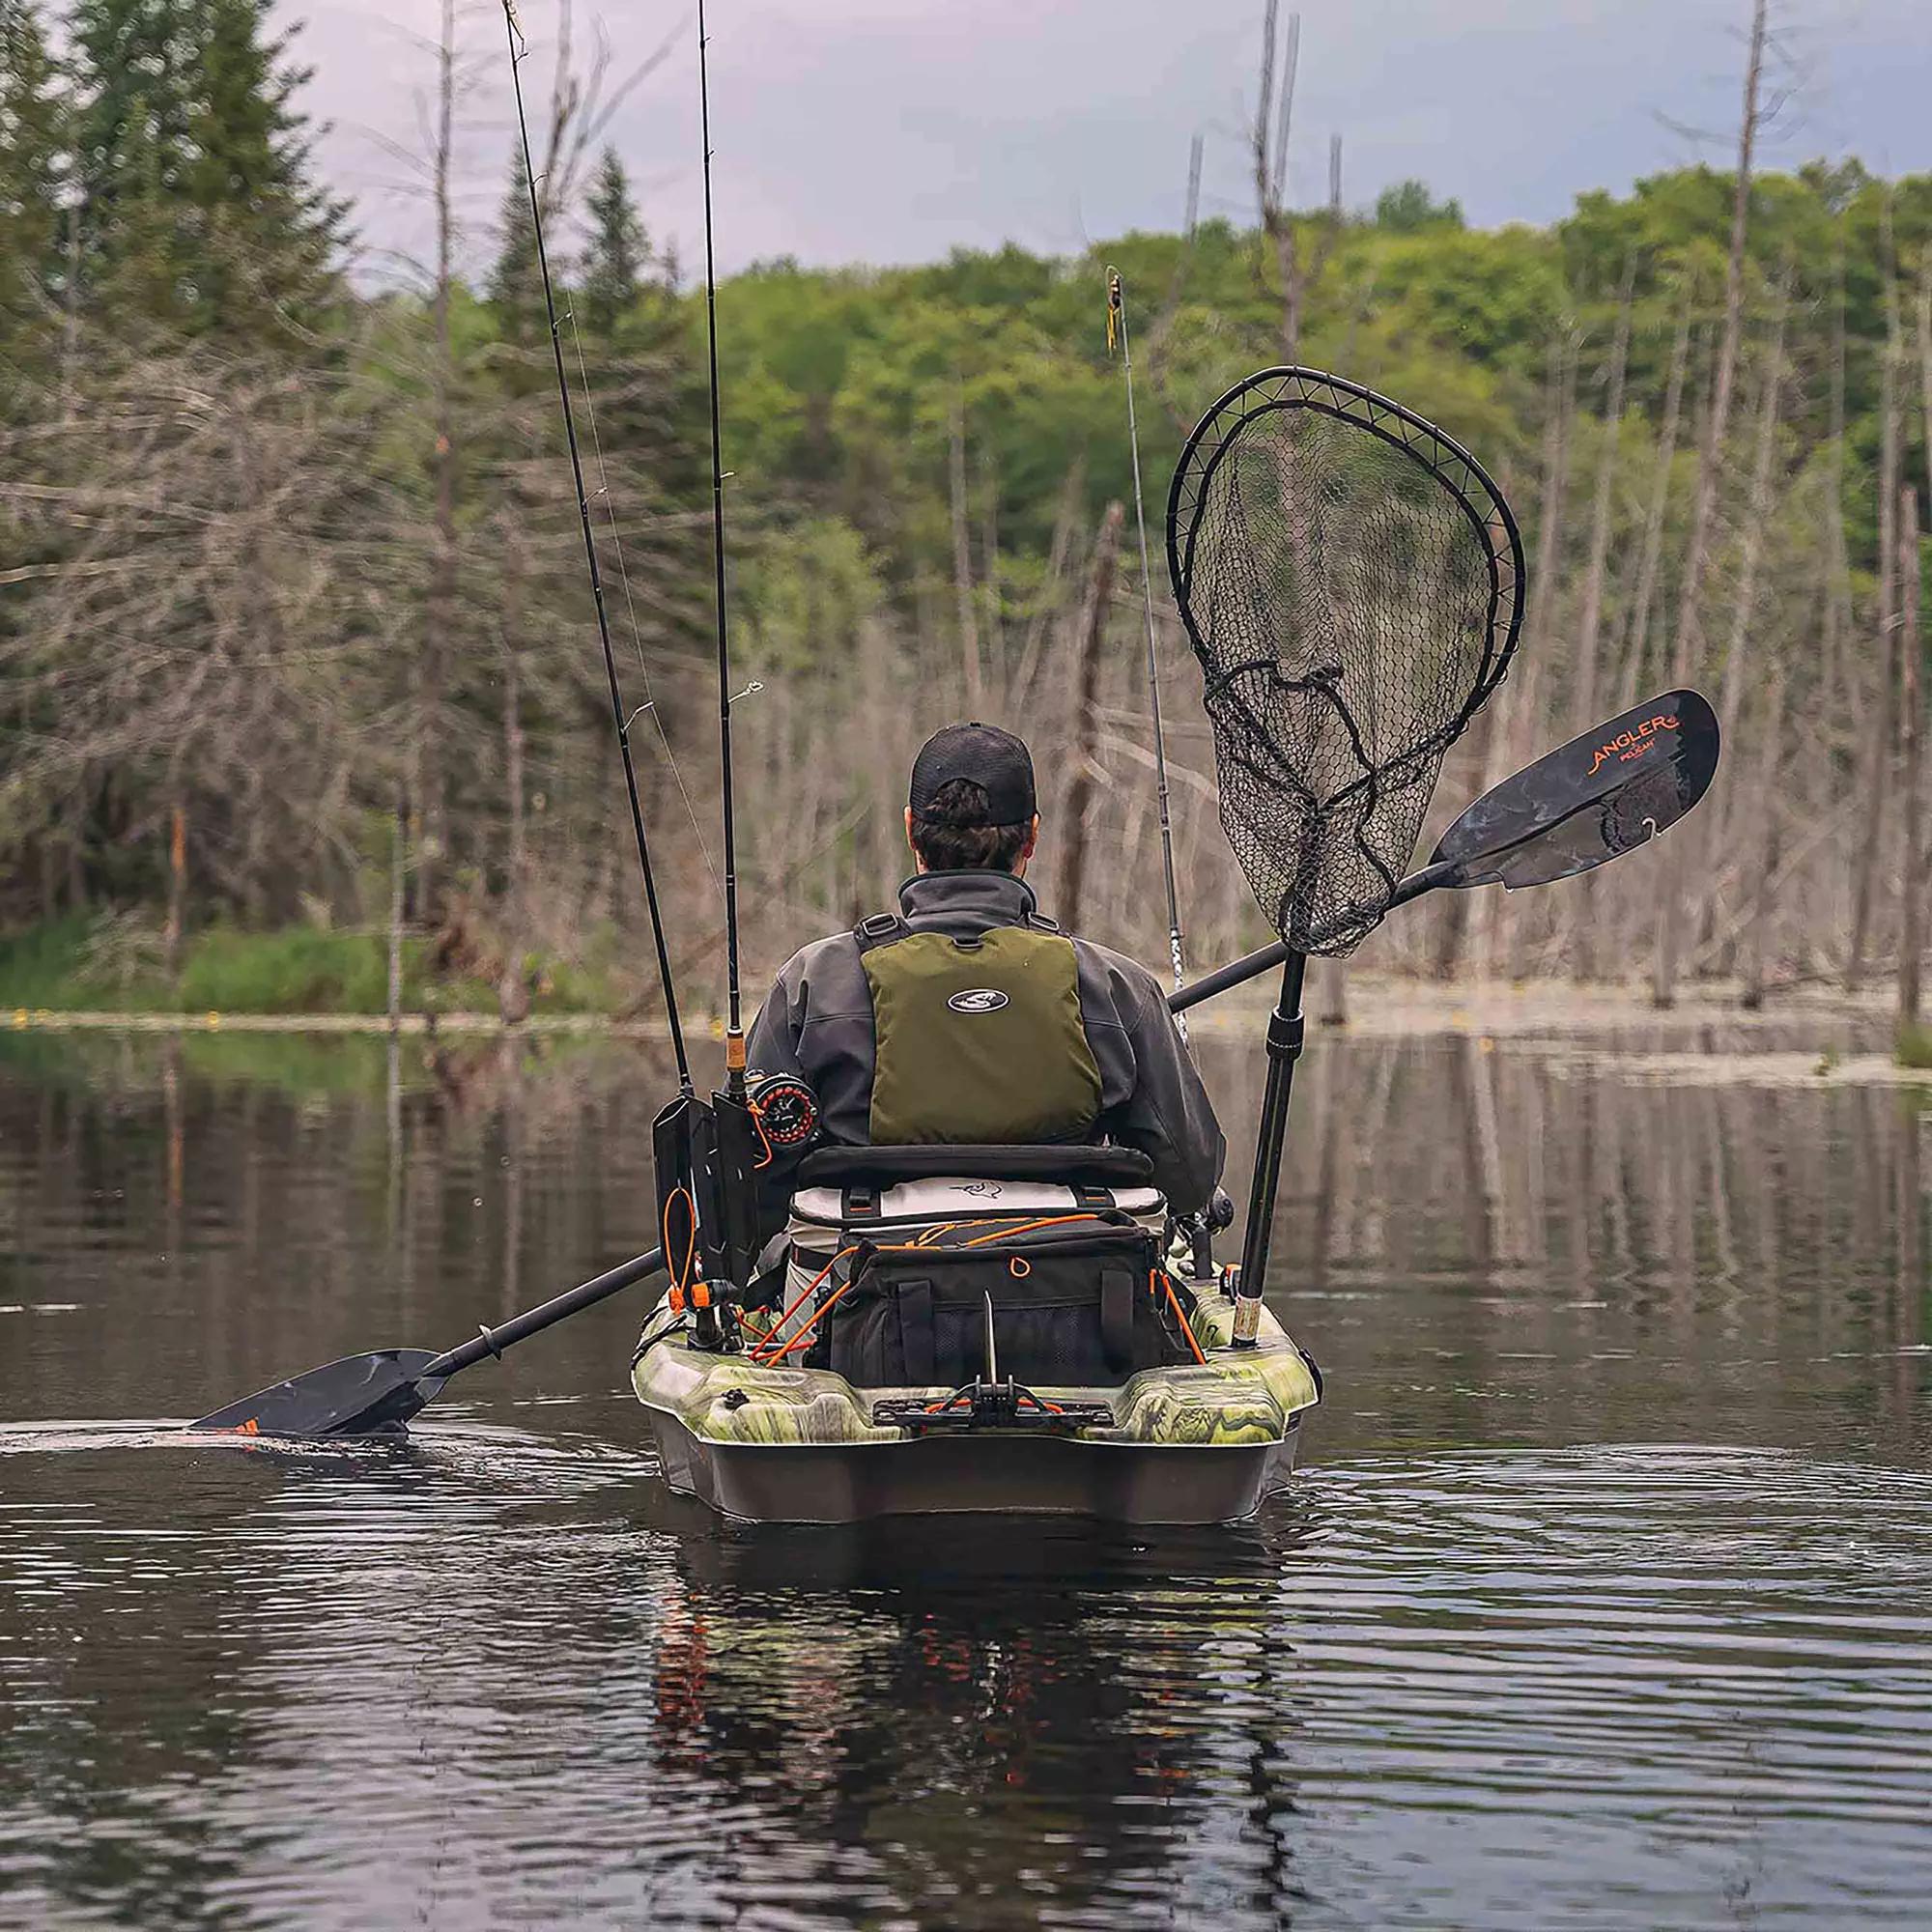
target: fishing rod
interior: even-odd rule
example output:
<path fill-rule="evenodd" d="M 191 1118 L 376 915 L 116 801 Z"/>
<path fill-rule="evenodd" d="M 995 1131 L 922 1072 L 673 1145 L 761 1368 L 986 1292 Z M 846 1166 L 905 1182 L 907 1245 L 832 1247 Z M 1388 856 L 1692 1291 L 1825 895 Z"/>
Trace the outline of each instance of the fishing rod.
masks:
<path fill-rule="evenodd" d="M 681 1093 L 689 1096 L 694 1089 L 630 737 L 630 723 L 621 695 L 571 399 L 561 349 L 560 327 L 544 236 L 541 204 L 521 81 L 521 65 L 528 50 L 512 0 L 503 0 L 515 102 L 538 261 L 568 450 L 610 696 Z"/>
<path fill-rule="evenodd" d="M 1112 354 L 1117 332 L 1122 361 L 1129 434 L 1134 498 L 1141 565 L 1149 687 L 1156 778 L 1158 821 L 1164 867 L 1172 974 L 1177 992 L 1185 984 L 1183 938 L 1178 892 L 1157 660 L 1151 575 L 1146 527 L 1131 355 L 1122 275 L 1111 266 L 1108 270 L 1108 349 Z M 1185 1038 L 1185 1020 L 1177 1014 L 1177 1023 Z"/>
<path fill-rule="evenodd" d="M 759 1248 L 758 1199 L 760 1171 L 772 1157 L 755 1096 L 748 1090 L 746 1038 L 743 1027 L 731 710 L 735 701 L 730 671 L 721 396 L 708 73 L 708 28 L 704 0 L 698 0 L 697 24 L 712 496 L 712 518 L 727 1000 L 724 1084 L 704 1101 L 685 1090 L 659 1117 L 652 1129 L 661 1225 L 670 1249 L 675 1227 L 688 1230 L 694 1272 L 686 1287 L 702 1288 L 692 1299 L 692 1342 L 709 1351 L 738 1348 L 737 1300 L 752 1280 Z"/>
<path fill-rule="evenodd" d="M 705 252 L 705 275 L 711 450 L 720 747 L 722 782 L 723 854 L 727 982 L 726 1092 L 735 1098 L 745 1094 L 746 1051 L 742 1015 L 731 724 L 732 694 L 730 684 L 721 410 L 718 348 L 711 146 L 708 99 L 708 39 L 704 0 L 698 0 L 697 20 Z"/>

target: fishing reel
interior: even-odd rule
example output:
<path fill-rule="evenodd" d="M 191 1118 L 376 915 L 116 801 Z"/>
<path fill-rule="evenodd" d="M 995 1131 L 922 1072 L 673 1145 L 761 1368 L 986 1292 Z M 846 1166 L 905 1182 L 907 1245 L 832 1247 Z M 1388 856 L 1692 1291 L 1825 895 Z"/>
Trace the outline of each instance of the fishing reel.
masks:
<path fill-rule="evenodd" d="M 1208 1283 L 1215 1279 L 1214 1236 L 1232 1225 L 1236 1209 L 1229 1194 L 1217 1186 L 1208 1206 L 1187 1216 L 1175 1218 L 1170 1224 L 1170 1254 L 1186 1266 L 1186 1270 L 1197 1283 Z"/>
<path fill-rule="evenodd" d="M 705 1100 L 682 1094 L 658 1117 L 653 1128 L 660 1219 L 676 1274 L 680 1242 L 688 1242 L 689 1284 L 693 1327 L 693 1341 L 700 1350 L 729 1351 L 739 1347 L 737 1309 L 754 1275 L 760 1243 L 759 1198 L 764 1170 L 799 1158 L 821 1135 L 821 1111 L 812 1088 L 797 1075 L 750 1073 L 738 1094 L 725 1089 Z"/>
<path fill-rule="evenodd" d="M 773 1157 L 794 1158 L 810 1149 L 822 1135 L 822 1116 L 817 1096 L 805 1080 L 795 1074 L 750 1072 L 746 1080 L 746 1103 Z"/>

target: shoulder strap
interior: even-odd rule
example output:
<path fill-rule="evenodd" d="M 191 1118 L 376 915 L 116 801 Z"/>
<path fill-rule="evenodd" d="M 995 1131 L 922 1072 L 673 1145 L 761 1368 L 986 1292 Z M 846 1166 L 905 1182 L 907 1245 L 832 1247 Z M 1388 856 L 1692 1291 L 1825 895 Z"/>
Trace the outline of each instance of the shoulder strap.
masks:
<path fill-rule="evenodd" d="M 900 912 L 887 911 L 871 915 L 860 921 L 853 929 L 853 936 L 863 953 L 912 936 L 914 929 Z M 1057 921 L 1036 910 L 1028 910 L 1017 923 L 1021 928 L 1058 935 L 1063 931 Z"/>
<path fill-rule="evenodd" d="M 895 943 L 911 935 L 913 929 L 900 912 L 889 911 L 871 915 L 860 921 L 853 930 L 853 936 L 862 954 L 877 948 Z"/>

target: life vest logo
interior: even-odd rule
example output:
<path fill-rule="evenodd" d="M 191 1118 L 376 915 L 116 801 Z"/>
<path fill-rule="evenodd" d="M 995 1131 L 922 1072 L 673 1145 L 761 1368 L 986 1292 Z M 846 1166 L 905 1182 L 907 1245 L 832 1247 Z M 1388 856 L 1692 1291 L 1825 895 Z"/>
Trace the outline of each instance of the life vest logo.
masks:
<path fill-rule="evenodd" d="M 983 988 L 964 990 L 950 997 L 947 1003 L 951 1009 L 963 1014 L 982 1014 L 1000 1010 L 1009 1004 L 1009 995 L 1003 991 Z"/>
<path fill-rule="evenodd" d="M 1644 721 L 1633 729 L 1623 731 L 1595 749 L 1588 776 L 1594 777 L 1604 764 L 1612 760 L 1631 761 L 1643 756 L 1650 751 L 1654 733 L 1664 730 L 1677 730 L 1680 719 L 1674 714 L 1660 714 Z"/>

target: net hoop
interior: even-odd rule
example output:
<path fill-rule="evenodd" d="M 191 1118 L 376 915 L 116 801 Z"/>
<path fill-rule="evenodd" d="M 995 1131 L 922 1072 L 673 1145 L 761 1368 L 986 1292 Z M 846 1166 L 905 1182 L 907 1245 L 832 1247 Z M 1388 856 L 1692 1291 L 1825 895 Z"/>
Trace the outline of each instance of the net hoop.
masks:
<path fill-rule="evenodd" d="M 1184 443 L 1169 494 L 1166 549 L 1172 587 L 1192 647 L 1206 667 L 1212 650 L 1198 629 L 1190 599 L 1195 549 L 1209 484 L 1242 430 L 1252 421 L 1278 412 L 1305 408 L 1368 431 L 1406 454 L 1447 488 L 1480 536 L 1489 554 L 1491 591 L 1485 661 L 1471 696 L 1448 735 L 1451 743 L 1500 682 L 1516 648 L 1523 614 L 1524 552 L 1518 525 L 1502 494 L 1482 465 L 1455 440 L 1401 405 L 1358 384 L 1310 368 L 1286 364 L 1255 373 L 1229 390 L 1206 412 Z M 1479 514 L 1477 503 L 1485 504 L 1493 517 Z"/>
<path fill-rule="evenodd" d="M 1208 411 L 1186 440 L 1170 489 L 1166 535 L 1169 571 L 1178 607 L 1204 677 L 1203 697 L 1215 724 L 1217 765 L 1226 752 L 1239 761 L 1245 783 L 1232 794 L 1223 771 L 1223 822 L 1272 924 L 1300 951 L 1344 953 L 1379 921 L 1398 879 L 1442 758 L 1504 678 L 1516 650 L 1523 615 L 1524 554 L 1520 529 L 1499 488 L 1469 451 L 1418 414 L 1360 384 L 1306 367 L 1279 366 L 1258 372 L 1233 387 Z M 1239 500 L 1239 483 L 1216 489 L 1222 470 L 1239 449 L 1267 449 L 1293 431 L 1260 429 L 1266 418 L 1324 417 L 1344 431 L 1363 433 L 1415 468 L 1450 523 L 1466 526 L 1469 607 L 1460 629 L 1466 654 L 1454 710 L 1447 701 L 1413 740 L 1397 750 L 1370 752 L 1357 732 L 1350 707 L 1330 692 L 1335 717 L 1347 728 L 1359 771 L 1353 781 L 1317 794 L 1289 741 L 1276 741 L 1266 715 L 1250 709 L 1250 677 L 1275 664 L 1275 648 L 1263 638 L 1242 657 L 1240 634 L 1217 635 L 1215 606 L 1224 568 L 1224 529 L 1212 529 L 1205 558 L 1196 556 L 1211 507 Z M 1336 867 L 1320 859 L 1312 875 L 1267 841 L 1282 835 L 1283 821 L 1252 816 L 1255 798 L 1296 794 L 1311 841 L 1340 825 L 1363 882 L 1343 902 Z M 1394 795 L 1408 790 L 1417 825 L 1390 830 Z M 1196 572 L 1203 563 L 1208 572 L 1206 612 L 1196 610 Z M 1325 915 L 1313 903 L 1328 894 Z"/>

